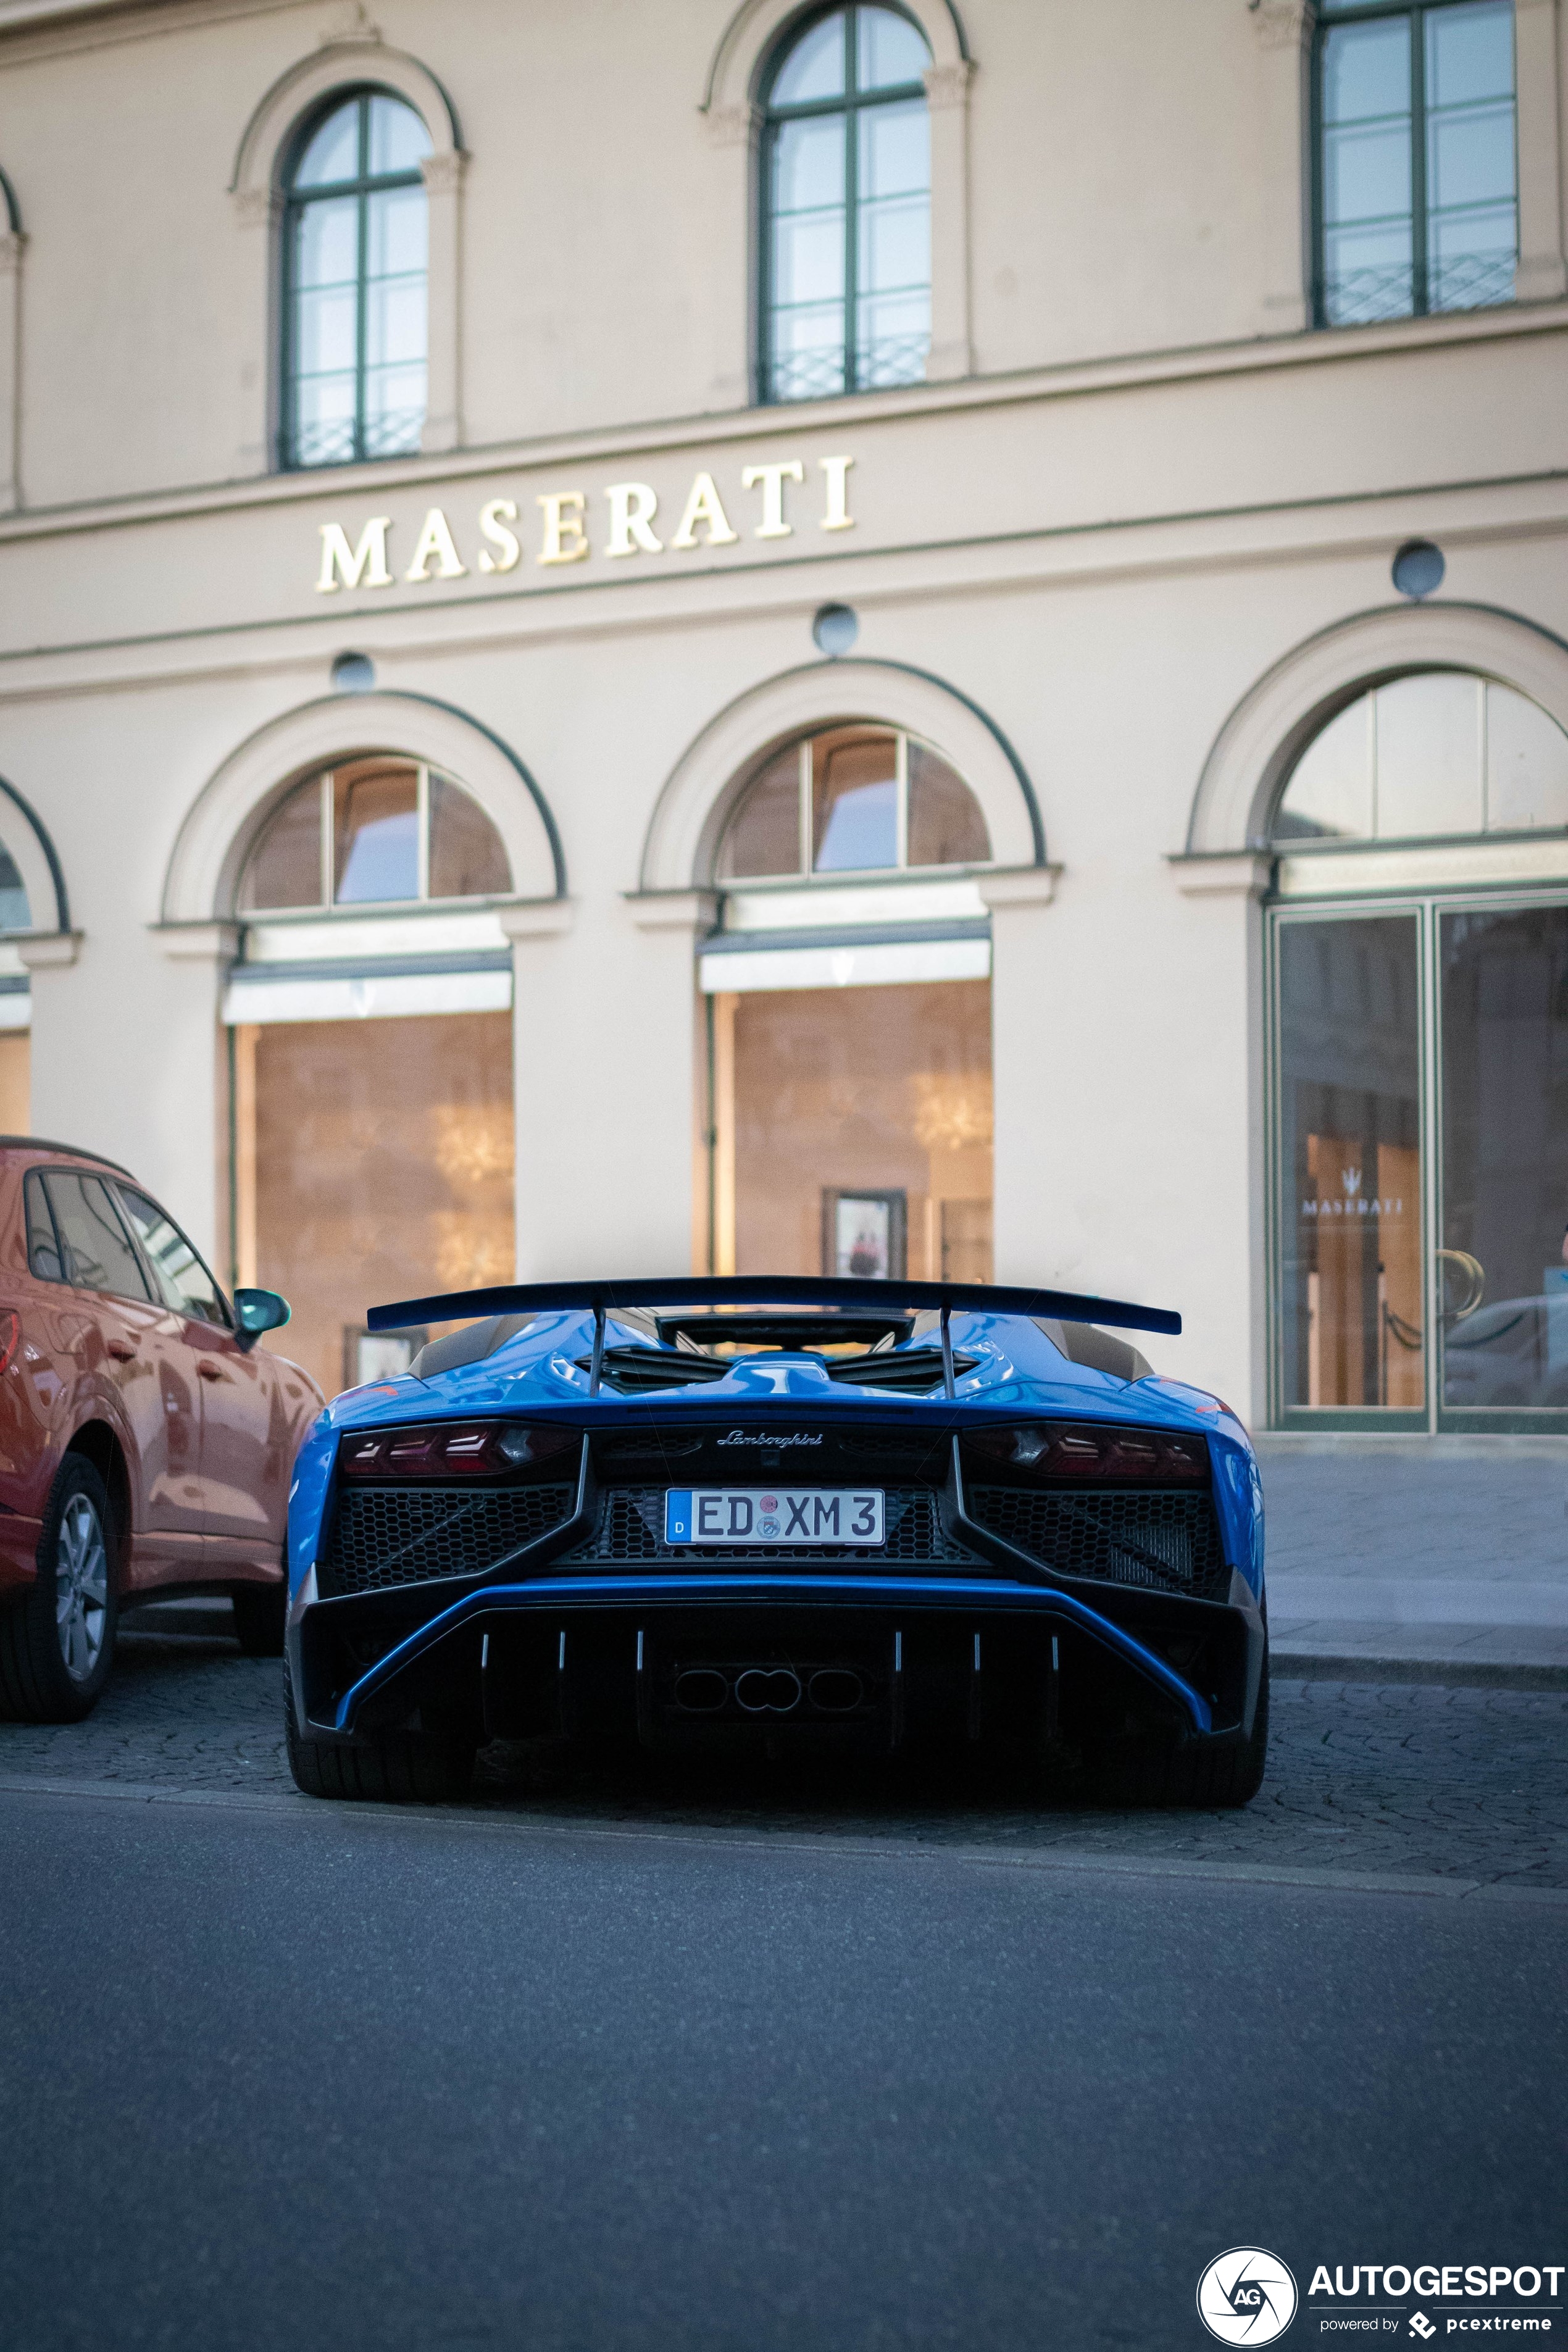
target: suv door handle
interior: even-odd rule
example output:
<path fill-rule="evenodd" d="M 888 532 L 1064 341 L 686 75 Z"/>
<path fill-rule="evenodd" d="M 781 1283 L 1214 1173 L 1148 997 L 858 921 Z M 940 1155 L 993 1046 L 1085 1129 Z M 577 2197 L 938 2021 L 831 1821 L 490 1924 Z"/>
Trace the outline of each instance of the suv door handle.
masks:
<path fill-rule="evenodd" d="M 137 1354 L 137 1350 L 134 1345 L 122 1340 L 110 1339 L 106 1344 L 108 1353 L 119 1360 L 126 1362 L 135 1360 Z"/>
<path fill-rule="evenodd" d="M 219 1366 L 208 1359 L 204 1358 L 198 1361 L 197 1369 L 199 1376 L 207 1381 L 215 1382 L 227 1381 L 228 1374 Z"/>

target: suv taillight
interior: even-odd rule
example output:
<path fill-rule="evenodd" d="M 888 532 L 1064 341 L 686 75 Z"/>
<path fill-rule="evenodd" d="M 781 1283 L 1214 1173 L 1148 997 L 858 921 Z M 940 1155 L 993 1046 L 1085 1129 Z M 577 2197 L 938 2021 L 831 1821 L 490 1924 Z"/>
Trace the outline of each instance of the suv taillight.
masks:
<path fill-rule="evenodd" d="M 580 1448 L 581 1433 L 573 1427 L 502 1422 L 453 1422 L 347 1432 L 340 1442 L 338 1466 L 342 1476 L 354 1479 L 499 1477 Z"/>
<path fill-rule="evenodd" d="M 980 1427 L 965 1433 L 965 1447 L 987 1459 L 1029 1475 L 1056 1480 L 1135 1482 L 1163 1485 L 1205 1482 L 1210 1474 L 1206 1440 L 1201 1434 L 1058 1422 L 1039 1422 L 1022 1424 Z"/>

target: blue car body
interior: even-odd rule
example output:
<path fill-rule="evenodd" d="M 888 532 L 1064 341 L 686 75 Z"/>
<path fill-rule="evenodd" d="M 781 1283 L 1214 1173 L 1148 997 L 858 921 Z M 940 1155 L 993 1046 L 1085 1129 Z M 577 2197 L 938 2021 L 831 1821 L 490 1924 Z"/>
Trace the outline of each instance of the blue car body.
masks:
<path fill-rule="evenodd" d="M 440 1742 L 448 1756 L 496 1738 L 631 1734 L 656 1751 L 791 1747 L 849 1755 L 943 1740 L 998 1742 L 1094 1759 L 1137 1748 L 1194 1801 L 1245 1801 L 1260 1776 L 1267 1682 L 1261 1488 L 1247 1432 L 1217 1399 L 1156 1374 L 1105 1326 L 1179 1328 L 1173 1314 L 1061 1295 L 919 1283 L 672 1281 L 537 1286 L 405 1303 L 373 1312 L 373 1328 L 474 1315 L 477 1320 L 423 1349 L 409 1373 L 341 1394 L 320 1417 L 298 1457 L 290 1502 L 288 1655 L 291 1752 L 340 1762 Z M 382 1793 L 363 1775 L 339 1793 Z"/>

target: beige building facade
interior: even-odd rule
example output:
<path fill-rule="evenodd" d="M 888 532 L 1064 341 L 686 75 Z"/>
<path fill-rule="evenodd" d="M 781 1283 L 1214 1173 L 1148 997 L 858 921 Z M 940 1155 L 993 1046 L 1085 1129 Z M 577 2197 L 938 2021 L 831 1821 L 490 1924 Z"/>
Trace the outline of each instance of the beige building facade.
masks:
<path fill-rule="evenodd" d="M 361 1331 L 377 1298 L 534 1274 L 881 1270 L 1058 1285 L 1179 1306 L 1187 1324 L 1160 1369 L 1221 1391 L 1258 1426 L 1470 1433 L 1568 1429 L 1568 373 L 1561 0 L 900 0 L 898 7 L 488 0 L 0 0 L 0 1106 L 5 1123 L 111 1153 L 163 1195 L 226 1279 L 272 1282 L 295 1301 L 299 1349 L 331 1390 L 392 1362 Z"/>

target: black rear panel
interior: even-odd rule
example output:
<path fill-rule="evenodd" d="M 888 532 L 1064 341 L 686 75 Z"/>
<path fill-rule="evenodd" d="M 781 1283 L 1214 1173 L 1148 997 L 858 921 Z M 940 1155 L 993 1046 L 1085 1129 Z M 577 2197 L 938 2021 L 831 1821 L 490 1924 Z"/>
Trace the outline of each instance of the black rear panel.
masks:
<path fill-rule="evenodd" d="M 373 1591 L 443 1578 L 479 1574 L 570 1517 L 575 1499 L 575 1485 L 556 1482 L 484 1488 L 416 1485 L 354 1487 L 345 1484 L 340 1492 L 318 1570 L 318 1587 L 323 1597 Z"/>
<path fill-rule="evenodd" d="M 988 1485 L 969 1486 L 966 1501 L 973 1519 L 1064 1577 L 1103 1580 L 1208 1601 L 1226 1600 L 1230 1578 L 1211 1494 L 1207 1489 L 1062 1489 Z"/>

